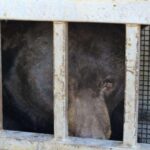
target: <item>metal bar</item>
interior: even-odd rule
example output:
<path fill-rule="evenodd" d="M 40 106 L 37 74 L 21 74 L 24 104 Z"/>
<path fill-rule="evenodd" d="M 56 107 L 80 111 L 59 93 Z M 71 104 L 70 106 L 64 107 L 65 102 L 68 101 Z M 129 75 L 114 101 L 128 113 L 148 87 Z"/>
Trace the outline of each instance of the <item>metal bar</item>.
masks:
<path fill-rule="evenodd" d="M 3 115 L 2 102 L 2 62 L 1 57 L 2 59 L 1 52 L 2 49 L 1 44 L 1 40 L 2 42 L 1 38 L 2 40 L 1 35 L 1 21 L 0 24 L 0 129 L 3 129 Z"/>
<path fill-rule="evenodd" d="M 150 24 L 150 0 L 95 0 L 60 0 L 25 0 L 13 0 L 13 3 L 10 3 L 10 0 L 0 0 L 0 19 L 13 20 L 25 20 L 54 21 L 66 21 L 89 22 L 95 22 L 118 23 L 127 23 L 146 24 Z"/>
<path fill-rule="evenodd" d="M 138 112 L 138 102 L 139 90 L 138 92 L 139 86 L 139 75 L 140 49 L 140 27 L 139 25 L 135 25 L 127 24 L 126 27 L 126 79 L 125 98 L 125 113 L 124 132 L 124 137 L 123 141 L 125 145 L 135 146 L 137 142 L 137 136 Z"/>
<path fill-rule="evenodd" d="M 54 87 L 54 127 L 55 137 L 56 139 L 68 137 L 68 127 L 67 114 L 68 90 L 68 24 L 64 22 L 54 22 L 54 45 Z"/>

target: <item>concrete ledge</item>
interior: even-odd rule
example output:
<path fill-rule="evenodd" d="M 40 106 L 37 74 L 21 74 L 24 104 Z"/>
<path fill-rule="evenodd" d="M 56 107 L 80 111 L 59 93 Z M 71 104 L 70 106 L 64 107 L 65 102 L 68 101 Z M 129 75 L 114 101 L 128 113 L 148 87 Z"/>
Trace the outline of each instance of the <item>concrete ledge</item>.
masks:
<path fill-rule="evenodd" d="M 95 0 L 60 0 L 13 0 L 13 2 L 10 2 L 10 0 L 0 0 L 0 19 L 9 20 L 22 20 L 55 21 L 63 21 L 86 22 L 95 22 L 118 23 L 127 23 L 146 24 L 150 24 L 150 0 Z"/>
<path fill-rule="evenodd" d="M 0 149 L 3 150 L 149 150 L 149 145 L 147 144 L 137 144 L 137 146 L 135 147 L 129 147 L 122 144 L 122 142 L 108 140 L 104 140 L 86 139 L 72 137 L 69 137 L 63 141 L 59 140 L 56 141 L 53 137 L 52 135 L 42 134 L 32 133 L 13 131 L 0 131 Z"/>

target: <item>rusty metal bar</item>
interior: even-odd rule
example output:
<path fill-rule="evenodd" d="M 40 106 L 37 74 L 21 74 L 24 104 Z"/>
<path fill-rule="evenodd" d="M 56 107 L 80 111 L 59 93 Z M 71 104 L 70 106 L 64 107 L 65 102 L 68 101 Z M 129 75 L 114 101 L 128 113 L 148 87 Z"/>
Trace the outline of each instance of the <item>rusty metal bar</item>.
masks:
<path fill-rule="evenodd" d="M 124 137 L 123 141 L 125 145 L 135 146 L 137 142 L 137 136 L 138 112 L 138 98 L 139 94 L 138 90 L 139 88 L 139 71 L 140 45 L 140 25 L 127 24 L 126 27 L 126 79 L 125 98 L 125 114 L 124 133 Z"/>
<path fill-rule="evenodd" d="M 68 90 L 68 24 L 64 22 L 54 22 L 54 39 L 53 37 L 54 43 L 54 85 L 54 128 L 55 138 L 57 139 L 64 138 L 68 136 L 68 127 L 67 114 Z"/>

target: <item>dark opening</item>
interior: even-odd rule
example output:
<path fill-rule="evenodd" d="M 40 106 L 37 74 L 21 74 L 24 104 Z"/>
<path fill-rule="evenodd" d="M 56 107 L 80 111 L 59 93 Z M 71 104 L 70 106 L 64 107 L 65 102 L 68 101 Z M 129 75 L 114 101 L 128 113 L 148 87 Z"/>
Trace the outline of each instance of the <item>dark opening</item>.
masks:
<path fill-rule="evenodd" d="M 68 109 L 69 127 L 69 135 L 72 136 L 88 138 L 105 139 L 122 140 L 123 132 L 123 128 L 124 100 L 124 95 L 125 73 L 125 25 L 113 24 L 84 23 L 70 23 L 69 26 L 69 105 Z"/>
<path fill-rule="evenodd" d="M 68 109 L 69 131 L 69 135 L 73 136 L 91 138 L 105 139 L 122 140 L 123 133 L 124 111 L 124 96 L 125 74 L 125 25 L 113 24 L 81 23 L 69 23 L 69 49 L 68 54 L 69 66 L 69 105 Z M 10 21 L 6 22 L 2 22 L 2 64 L 3 86 L 3 116 L 4 129 L 43 133 L 53 133 L 53 70 L 52 29 L 53 31 L 52 23 L 44 22 L 25 22 Z"/>
<path fill-rule="evenodd" d="M 27 22 L 9 21 L 7 22 L 3 21 L 2 24 L 2 69 L 3 103 L 3 123 L 4 129 L 43 133 L 53 133 L 53 65 L 52 36 L 53 30 L 52 23 L 36 22 Z"/>
<path fill-rule="evenodd" d="M 138 131 L 138 142 L 143 143 L 149 143 L 150 145 L 150 26 L 142 26 L 141 33 L 141 43 L 140 60 L 140 73 L 139 90 L 139 114 Z"/>

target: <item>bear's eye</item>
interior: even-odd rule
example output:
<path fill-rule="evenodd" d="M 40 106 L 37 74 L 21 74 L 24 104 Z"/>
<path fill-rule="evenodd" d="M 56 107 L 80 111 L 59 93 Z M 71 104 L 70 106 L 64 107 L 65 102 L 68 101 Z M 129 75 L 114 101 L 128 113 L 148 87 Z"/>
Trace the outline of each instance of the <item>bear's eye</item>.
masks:
<path fill-rule="evenodd" d="M 107 83 L 113 83 L 113 79 L 105 79 L 103 82 L 104 84 Z"/>
<path fill-rule="evenodd" d="M 113 90 L 114 86 L 114 79 L 110 78 L 106 78 L 103 82 L 103 88 L 104 88 L 108 91 Z"/>

